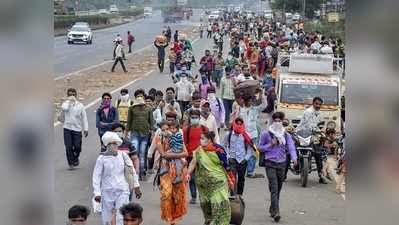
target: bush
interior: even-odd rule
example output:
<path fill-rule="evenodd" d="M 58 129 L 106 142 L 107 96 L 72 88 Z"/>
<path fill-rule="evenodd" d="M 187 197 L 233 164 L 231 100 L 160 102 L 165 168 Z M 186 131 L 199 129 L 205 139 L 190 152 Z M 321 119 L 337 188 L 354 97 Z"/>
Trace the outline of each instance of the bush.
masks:
<path fill-rule="evenodd" d="M 312 22 L 305 23 L 305 24 L 304 28 L 305 32 L 311 32 L 318 31 L 320 32 L 327 37 L 337 37 L 341 39 L 341 40 L 345 40 L 345 20 L 339 20 L 341 21 L 335 24 L 333 23 L 329 23 L 325 20 L 322 21 Z"/>
<path fill-rule="evenodd" d="M 139 7 L 137 8 L 125 10 L 121 10 L 119 11 L 119 15 L 125 17 L 137 16 L 143 14 L 144 14 L 144 9 L 143 7 Z"/>
<path fill-rule="evenodd" d="M 86 22 L 90 24 L 91 25 L 108 24 L 110 22 L 110 18 L 115 17 L 112 15 L 97 15 L 83 16 L 67 15 L 63 15 L 61 16 L 55 16 L 54 21 L 54 28 L 57 29 L 68 28 L 72 26 L 75 22 Z"/>

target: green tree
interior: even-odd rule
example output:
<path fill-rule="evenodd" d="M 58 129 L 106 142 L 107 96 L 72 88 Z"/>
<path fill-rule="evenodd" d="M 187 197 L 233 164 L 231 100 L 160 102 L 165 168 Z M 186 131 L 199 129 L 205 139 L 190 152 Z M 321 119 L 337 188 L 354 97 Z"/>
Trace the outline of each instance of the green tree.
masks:
<path fill-rule="evenodd" d="M 275 0 L 273 5 L 271 6 L 275 9 L 282 10 L 284 7 L 284 3 L 286 12 L 297 12 L 301 13 L 303 9 L 303 0 Z M 306 7 L 305 9 L 306 17 L 311 18 L 313 18 L 315 15 L 314 11 L 320 9 L 321 5 L 321 4 L 325 2 L 325 0 L 306 0 Z"/>

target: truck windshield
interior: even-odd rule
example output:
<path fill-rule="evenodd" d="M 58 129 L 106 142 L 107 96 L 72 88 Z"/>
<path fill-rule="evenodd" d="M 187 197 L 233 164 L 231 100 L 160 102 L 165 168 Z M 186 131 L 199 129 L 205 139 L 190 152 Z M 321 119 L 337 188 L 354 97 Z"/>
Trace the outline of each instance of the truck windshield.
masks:
<path fill-rule="evenodd" d="M 323 98 L 324 104 L 329 105 L 338 105 L 338 86 L 309 84 L 283 84 L 281 92 L 281 102 L 283 103 L 302 104 L 306 104 L 311 103 L 313 98 L 317 96 Z"/>

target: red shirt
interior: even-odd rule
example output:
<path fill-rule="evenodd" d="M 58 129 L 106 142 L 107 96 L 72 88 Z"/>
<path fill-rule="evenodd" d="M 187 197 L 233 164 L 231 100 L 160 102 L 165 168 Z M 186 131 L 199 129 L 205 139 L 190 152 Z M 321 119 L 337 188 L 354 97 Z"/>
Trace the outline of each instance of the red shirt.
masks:
<path fill-rule="evenodd" d="M 193 153 L 200 145 L 200 141 L 201 135 L 203 132 L 204 131 L 208 131 L 208 128 L 207 128 L 203 126 L 199 126 L 197 127 L 187 127 L 183 128 L 183 139 L 185 143 L 186 148 L 190 157 Z M 188 131 L 189 129 L 189 133 L 188 135 Z"/>
<path fill-rule="evenodd" d="M 134 36 L 131 34 L 129 34 L 128 37 L 128 43 L 133 43 L 135 40 Z"/>

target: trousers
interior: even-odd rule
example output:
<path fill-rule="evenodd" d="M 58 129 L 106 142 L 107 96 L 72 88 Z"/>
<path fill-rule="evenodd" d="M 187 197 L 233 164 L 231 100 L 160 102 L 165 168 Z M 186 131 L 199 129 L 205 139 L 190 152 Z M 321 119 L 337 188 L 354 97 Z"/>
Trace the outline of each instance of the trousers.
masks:
<path fill-rule="evenodd" d="M 243 163 L 238 163 L 237 160 L 236 161 L 235 158 L 233 163 L 230 163 L 231 169 L 236 175 L 237 179 L 237 193 L 238 195 L 242 195 L 244 190 L 245 180 L 245 176 L 247 168 L 247 162 Z"/>
<path fill-rule="evenodd" d="M 116 225 L 123 225 L 123 218 L 119 211 L 120 208 L 125 204 L 129 203 L 129 197 L 130 193 L 125 191 L 119 190 L 105 190 L 102 192 L 101 199 L 102 209 L 101 213 L 102 217 L 102 224 L 105 225 L 111 225 L 113 210 L 116 210 Z"/>
<path fill-rule="evenodd" d="M 122 67 L 124 72 L 127 72 L 126 68 L 124 64 L 123 59 L 122 57 L 117 57 L 115 60 L 111 70 L 113 73 L 118 62 L 120 62 L 120 63 Z"/>
<path fill-rule="evenodd" d="M 145 135 L 132 134 L 131 141 L 133 147 L 138 151 L 139 162 L 139 172 L 136 172 L 141 176 L 145 175 L 146 163 L 147 155 L 146 153 L 148 141 L 148 137 L 149 136 Z"/>
<path fill-rule="evenodd" d="M 78 161 L 81 152 L 82 138 L 82 133 L 64 128 L 64 141 L 66 152 L 66 154 L 68 165 L 72 165 Z"/>
<path fill-rule="evenodd" d="M 278 163 L 267 161 L 266 162 L 266 167 L 265 167 L 267 179 L 268 179 L 268 185 L 270 193 L 270 198 L 271 204 L 269 209 L 269 213 L 272 215 L 278 214 L 280 211 L 279 204 L 280 194 L 282 187 L 284 179 L 285 173 L 285 163 Z"/>

